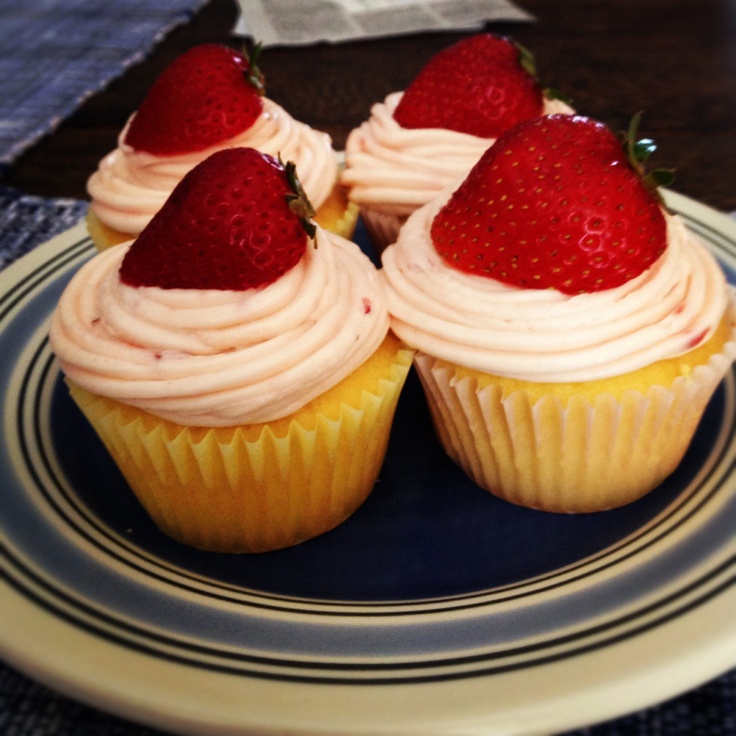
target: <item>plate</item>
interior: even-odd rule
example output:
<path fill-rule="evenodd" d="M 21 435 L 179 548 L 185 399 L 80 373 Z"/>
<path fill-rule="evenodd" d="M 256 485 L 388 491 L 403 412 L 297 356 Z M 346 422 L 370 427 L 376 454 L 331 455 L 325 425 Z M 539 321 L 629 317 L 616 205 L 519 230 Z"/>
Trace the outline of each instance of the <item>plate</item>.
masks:
<path fill-rule="evenodd" d="M 300 733 L 331 734 L 550 733 L 604 720 L 673 696 L 736 665 L 736 573 L 735 374 L 731 372 L 720 386 L 681 465 L 666 482 L 639 501 L 621 509 L 590 515 L 555 515 L 514 507 L 479 491 L 440 451 L 414 374 L 401 397 L 386 461 L 372 495 L 352 518 L 332 532 L 291 549 L 260 555 L 221 555 L 189 549 L 166 538 L 153 527 L 67 395 L 47 340 L 48 320 L 65 283 L 94 250 L 82 224 L 43 245 L 0 274 L 0 393 L 3 411 L 0 511 L 0 653 L 10 664 L 65 694 L 132 720 L 186 734 Z M 667 201 L 712 248 L 732 283 L 736 281 L 736 222 L 680 195 L 667 193 Z"/>

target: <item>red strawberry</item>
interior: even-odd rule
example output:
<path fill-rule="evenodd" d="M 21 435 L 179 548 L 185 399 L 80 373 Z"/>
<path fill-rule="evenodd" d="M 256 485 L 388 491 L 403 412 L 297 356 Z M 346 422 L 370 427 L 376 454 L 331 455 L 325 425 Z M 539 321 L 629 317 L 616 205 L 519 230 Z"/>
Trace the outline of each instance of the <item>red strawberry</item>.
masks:
<path fill-rule="evenodd" d="M 488 34 L 479 34 L 466 39 L 443 50 L 429 61 L 406 90 L 394 113 L 394 119 L 404 128 L 442 128 L 488 138 L 496 138 L 505 130 L 523 120 L 541 115 L 543 108 L 543 90 L 533 75 L 521 63 L 523 51 L 508 39 Z"/>
<path fill-rule="evenodd" d="M 179 57 L 159 76 L 133 118 L 125 137 L 125 143 L 137 150 L 159 155 L 171 155 L 202 150 L 233 137 L 251 127 L 262 111 L 262 78 L 253 61 L 244 55 L 224 46 L 213 44 L 205 44 L 193 48 Z"/>
<path fill-rule="evenodd" d="M 603 124 L 582 116 L 555 115 L 526 121 L 504 134 L 489 148 L 431 224 L 431 235 L 435 248 L 445 261 L 462 271 L 484 275 L 503 282 L 526 288 L 553 288 L 569 294 L 602 290 L 620 285 L 648 269 L 666 249 L 666 226 L 657 193 L 644 185 L 639 165 L 631 162 L 620 142 Z M 646 154 L 652 151 L 651 142 L 647 142 Z"/>
<path fill-rule="evenodd" d="M 154 286 L 166 288 L 242 290 L 267 285 L 296 265 L 306 250 L 308 233 L 313 234 L 311 223 L 305 223 L 304 216 L 313 214 L 297 180 L 291 163 L 284 166 L 270 156 L 249 148 L 232 148 L 213 154 L 187 174 L 126 253 L 120 269 L 121 281 L 132 286 Z"/>

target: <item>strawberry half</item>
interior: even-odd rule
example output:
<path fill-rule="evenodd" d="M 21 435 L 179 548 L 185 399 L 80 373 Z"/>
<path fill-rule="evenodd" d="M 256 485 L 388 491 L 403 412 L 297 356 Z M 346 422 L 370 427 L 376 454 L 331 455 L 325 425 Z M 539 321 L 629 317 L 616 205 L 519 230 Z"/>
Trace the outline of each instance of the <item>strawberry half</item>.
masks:
<path fill-rule="evenodd" d="M 630 162 L 626 151 L 614 134 L 600 122 L 574 115 L 556 115 L 525 121 L 503 135 L 490 147 L 430 225 L 434 248 L 447 263 L 462 271 L 486 276 L 511 285 L 533 289 L 553 288 L 568 294 L 597 291 L 617 287 L 648 269 L 666 249 L 666 226 L 658 194 L 645 186 L 639 166 Z"/>
<path fill-rule="evenodd" d="M 543 91 L 535 77 L 522 64 L 523 51 L 509 39 L 489 34 L 479 34 L 468 38 L 441 51 L 428 62 L 405 91 L 394 113 L 394 118 L 403 128 L 442 128 L 486 138 L 497 138 L 503 131 L 524 120 L 541 115 L 543 110 Z"/>
<path fill-rule="evenodd" d="M 250 128 L 263 110 L 263 91 L 262 78 L 253 60 L 235 50 L 216 44 L 204 44 L 193 48 L 179 57 L 159 76 L 133 117 L 125 137 L 125 143 L 137 150 L 159 155 L 171 155 L 200 151 L 229 139 Z"/>
<path fill-rule="evenodd" d="M 149 286 L 165 288 L 243 290 L 268 285 L 296 265 L 306 251 L 308 230 L 312 235 L 311 223 L 305 223 L 303 213 L 314 214 L 296 181 L 293 164 L 283 165 L 272 157 L 250 148 L 232 148 L 213 154 L 189 172 L 176 187 L 164 205 L 130 247 L 121 264 L 120 275 L 123 282 L 134 287 Z"/>

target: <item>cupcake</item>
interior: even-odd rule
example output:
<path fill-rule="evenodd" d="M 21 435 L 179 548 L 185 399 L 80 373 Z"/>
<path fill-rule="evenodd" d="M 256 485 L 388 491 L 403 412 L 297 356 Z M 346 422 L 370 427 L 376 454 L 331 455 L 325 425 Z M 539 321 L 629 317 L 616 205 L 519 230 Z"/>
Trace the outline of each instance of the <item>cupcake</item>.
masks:
<path fill-rule="evenodd" d="M 160 76 L 120 134 L 117 148 L 104 157 L 88 181 L 87 187 L 91 200 L 87 223 L 90 234 L 99 249 L 135 238 L 162 206 L 176 185 L 188 171 L 216 151 L 234 147 L 249 147 L 296 164 L 306 193 L 316 210 L 315 220 L 322 227 L 347 237 L 351 237 L 357 216 L 357 207 L 348 203 L 345 191 L 338 183 L 339 162 L 328 135 L 294 119 L 280 106 L 265 96 L 262 76 L 253 59 L 224 46 L 205 44 L 193 48 L 176 59 Z"/>
<path fill-rule="evenodd" d="M 580 116 L 557 115 L 523 122 L 493 144 L 455 192 L 447 192 L 413 214 L 382 258 L 392 328 L 401 339 L 417 350 L 416 363 L 439 438 L 449 456 L 483 489 L 514 504 L 555 512 L 592 512 L 628 504 L 654 488 L 677 467 L 691 440 L 709 399 L 736 356 L 736 308 L 733 295 L 717 262 L 679 217 L 665 211 L 650 176 L 645 178 L 636 154 L 647 149 L 629 142 L 624 148 L 603 124 Z"/>
<path fill-rule="evenodd" d="M 349 135 L 346 145 L 346 168 L 341 177 L 351 200 L 359 205 L 361 214 L 373 244 L 379 252 L 395 239 L 407 216 L 433 198 L 446 187 L 460 182 L 499 135 L 520 121 L 547 114 L 573 111 L 541 86 L 535 76 L 530 55 L 507 38 L 479 33 L 441 51 L 431 59 L 405 91 L 392 93 L 381 103 L 373 105 L 369 119 Z"/>
<path fill-rule="evenodd" d="M 74 399 L 109 450 L 133 492 L 159 528 L 178 541 L 201 549 L 224 552 L 261 552 L 293 545 L 332 529 L 353 513 L 370 493 L 382 464 L 396 403 L 413 355 L 390 333 L 384 294 L 375 268 L 356 245 L 307 221 L 308 208 L 291 168 L 253 149 L 237 148 L 215 153 L 188 173 L 137 240 L 99 252 L 77 272 L 62 295 L 51 324 L 50 340 Z"/>

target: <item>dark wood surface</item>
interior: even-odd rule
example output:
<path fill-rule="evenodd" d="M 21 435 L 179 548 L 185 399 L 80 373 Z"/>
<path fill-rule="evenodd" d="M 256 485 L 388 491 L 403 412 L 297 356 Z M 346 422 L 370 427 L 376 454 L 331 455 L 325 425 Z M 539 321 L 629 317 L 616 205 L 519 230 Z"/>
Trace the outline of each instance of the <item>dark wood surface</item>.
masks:
<path fill-rule="evenodd" d="M 577 110 L 623 131 L 633 113 L 643 110 L 642 135 L 655 138 L 659 146 L 652 163 L 677 169 L 675 190 L 725 211 L 736 211 L 736 4 L 731 0 L 518 0 L 519 5 L 537 16 L 534 24 L 489 24 L 488 30 L 509 35 L 534 52 L 541 79 L 570 96 Z M 392 91 L 403 89 L 431 55 L 463 36 L 459 33 L 429 33 L 333 45 L 265 49 L 261 59 L 269 96 L 284 106 L 293 116 L 330 133 L 337 148 L 342 147 L 349 131 L 367 117 L 371 104 Z M 118 133 L 157 75 L 175 57 L 194 44 L 211 41 L 238 43 L 231 34 L 237 15 L 235 0 L 212 0 L 188 24 L 173 31 L 148 58 L 91 99 L 53 133 L 27 152 L 5 176 L 3 183 L 34 195 L 85 198 L 85 181 L 103 155 L 114 147 Z"/>

